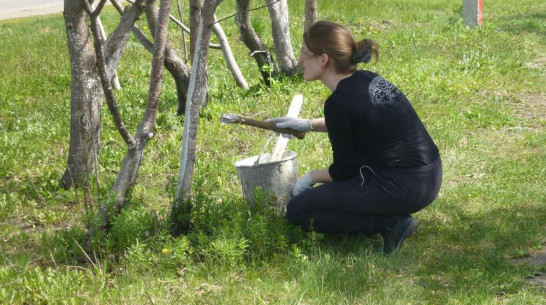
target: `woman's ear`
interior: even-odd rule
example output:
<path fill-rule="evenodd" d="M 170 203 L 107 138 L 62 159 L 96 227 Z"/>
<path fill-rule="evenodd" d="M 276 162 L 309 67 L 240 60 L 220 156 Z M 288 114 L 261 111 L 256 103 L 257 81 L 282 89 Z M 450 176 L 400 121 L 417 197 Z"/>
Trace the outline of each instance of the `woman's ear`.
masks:
<path fill-rule="evenodd" d="M 329 60 L 329 58 L 327 54 L 322 54 L 321 57 L 321 64 L 324 66 L 326 66 Z"/>

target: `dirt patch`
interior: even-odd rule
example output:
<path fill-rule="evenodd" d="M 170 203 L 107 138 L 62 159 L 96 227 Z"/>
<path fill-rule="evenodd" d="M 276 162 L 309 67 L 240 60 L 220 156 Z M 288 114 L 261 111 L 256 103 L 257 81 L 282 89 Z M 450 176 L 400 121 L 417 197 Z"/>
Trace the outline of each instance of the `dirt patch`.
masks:
<path fill-rule="evenodd" d="M 529 93 L 521 96 L 520 97 L 521 102 L 516 104 L 516 109 L 515 113 L 518 118 L 529 120 L 538 120 L 546 118 L 546 95 L 538 93 Z"/>
<path fill-rule="evenodd" d="M 530 279 L 529 279 L 532 283 L 542 286 L 546 291 L 546 275 L 538 275 L 540 276 L 535 276 Z"/>
<path fill-rule="evenodd" d="M 531 62 L 527 63 L 527 66 L 534 69 L 538 69 L 545 68 L 546 66 L 546 57 L 542 57 L 532 60 Z"/>
<path fill-rule="evenodd" d="M 530 256 L 516 259 L 515 262 L 516 264 L 521 265 L 527 263 L 532 266 L 534 266 L 538 267 L 544 265 L 546 265 L 546 247 L 543 247 L 543 249 L 537 252 Z"/>
<path fill-rule="evenodd" d="M 543 247 L 541 250 L 528 257 L 520 258 L 514 260 L 515 265 L 519 265 L 528 264 L 534 267 L 539 268 L 546 265 L 546 247 Z M 534 274 L 527 277 L 529 281 L 546 289 L 546 276 L 545 272 L 541 272 L 535 271 Z"/>

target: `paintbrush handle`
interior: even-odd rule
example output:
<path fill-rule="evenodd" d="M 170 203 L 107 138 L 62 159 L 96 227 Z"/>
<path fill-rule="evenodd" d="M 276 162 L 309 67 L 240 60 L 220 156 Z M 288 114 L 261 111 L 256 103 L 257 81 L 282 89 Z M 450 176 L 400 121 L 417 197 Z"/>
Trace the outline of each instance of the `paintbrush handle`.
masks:
<path fill-rule="evenodd" d="M 305 132 L 298 131 L 290 128 L 278 128 L 275 123 L 265 121 L 261 121 L 242 117 L 239 117 L 238 123 L 247 125 L 273 131 L 284 134 L 290 134 L 294 136 L 299 139 L 303 139 L 305 136 Z"/>

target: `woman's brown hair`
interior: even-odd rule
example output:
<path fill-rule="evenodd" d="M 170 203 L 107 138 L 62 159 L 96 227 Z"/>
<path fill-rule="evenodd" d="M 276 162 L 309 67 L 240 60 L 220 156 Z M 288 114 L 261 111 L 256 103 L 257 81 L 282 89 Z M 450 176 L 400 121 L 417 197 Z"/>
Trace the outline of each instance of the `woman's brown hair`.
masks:
<path fill-rule="evenodd" d="M 333 60 L 337 73 L 348 73 L 356 70 L 356 64 L 360 62 L 369 63 L 373 56 L 377 62 L 378 56 L 378 46 L 375 41 L 368 39 L 364 39 L 358 42 L 355 41 L 353 36 L 349 29 L 339 24 L 328 21 L 318 21 L 309 28 L 303 35 L 303 40 L 308 49 L 315 54 L 327 54 Z"/>

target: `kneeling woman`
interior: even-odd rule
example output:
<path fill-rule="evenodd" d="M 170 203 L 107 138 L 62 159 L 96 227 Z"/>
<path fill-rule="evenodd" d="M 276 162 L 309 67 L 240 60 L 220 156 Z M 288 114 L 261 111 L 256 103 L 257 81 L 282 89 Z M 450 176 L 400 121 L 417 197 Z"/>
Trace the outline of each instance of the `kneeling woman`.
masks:
<path fill-rule="evenodd" d="M 377 61 L 378 45 L 372 40 L 355 41 L 350 31 L 342 25 L 326 21 L 318 21 L 304 33 L 300 60 L 305 81 L 319 80 L 332 91 L 324 105 L 324 118 L 310 120 L 284 117 L 271 119 L 278 127 L 291 128 L 306 132 L 315 131 L 328 133 L 333 153 L 333 163 L 327 168 L 310 171 L 298 180 L 293 189 L 293 199 L 288 203 L 286 214 L 289 221 L 305 228 L 311 228 L 317 232 L 361 233 L 371 236 L 379 233 L 384 239 L 383 251 L 388 254 L 401 247 L 405 239 L 415 231 L 418 222 L 409 215 L 424 208 L 434 200 L 440 190 L 442 175 L 442 166 L 438 149 L 408 100 L 400 90 L 382 77 L 370 71 L 356 70 L 357 62 L 369 63 L 373 56 Z M 323 183 L 316 187 L 312 187 L 317 183 Z"/>

